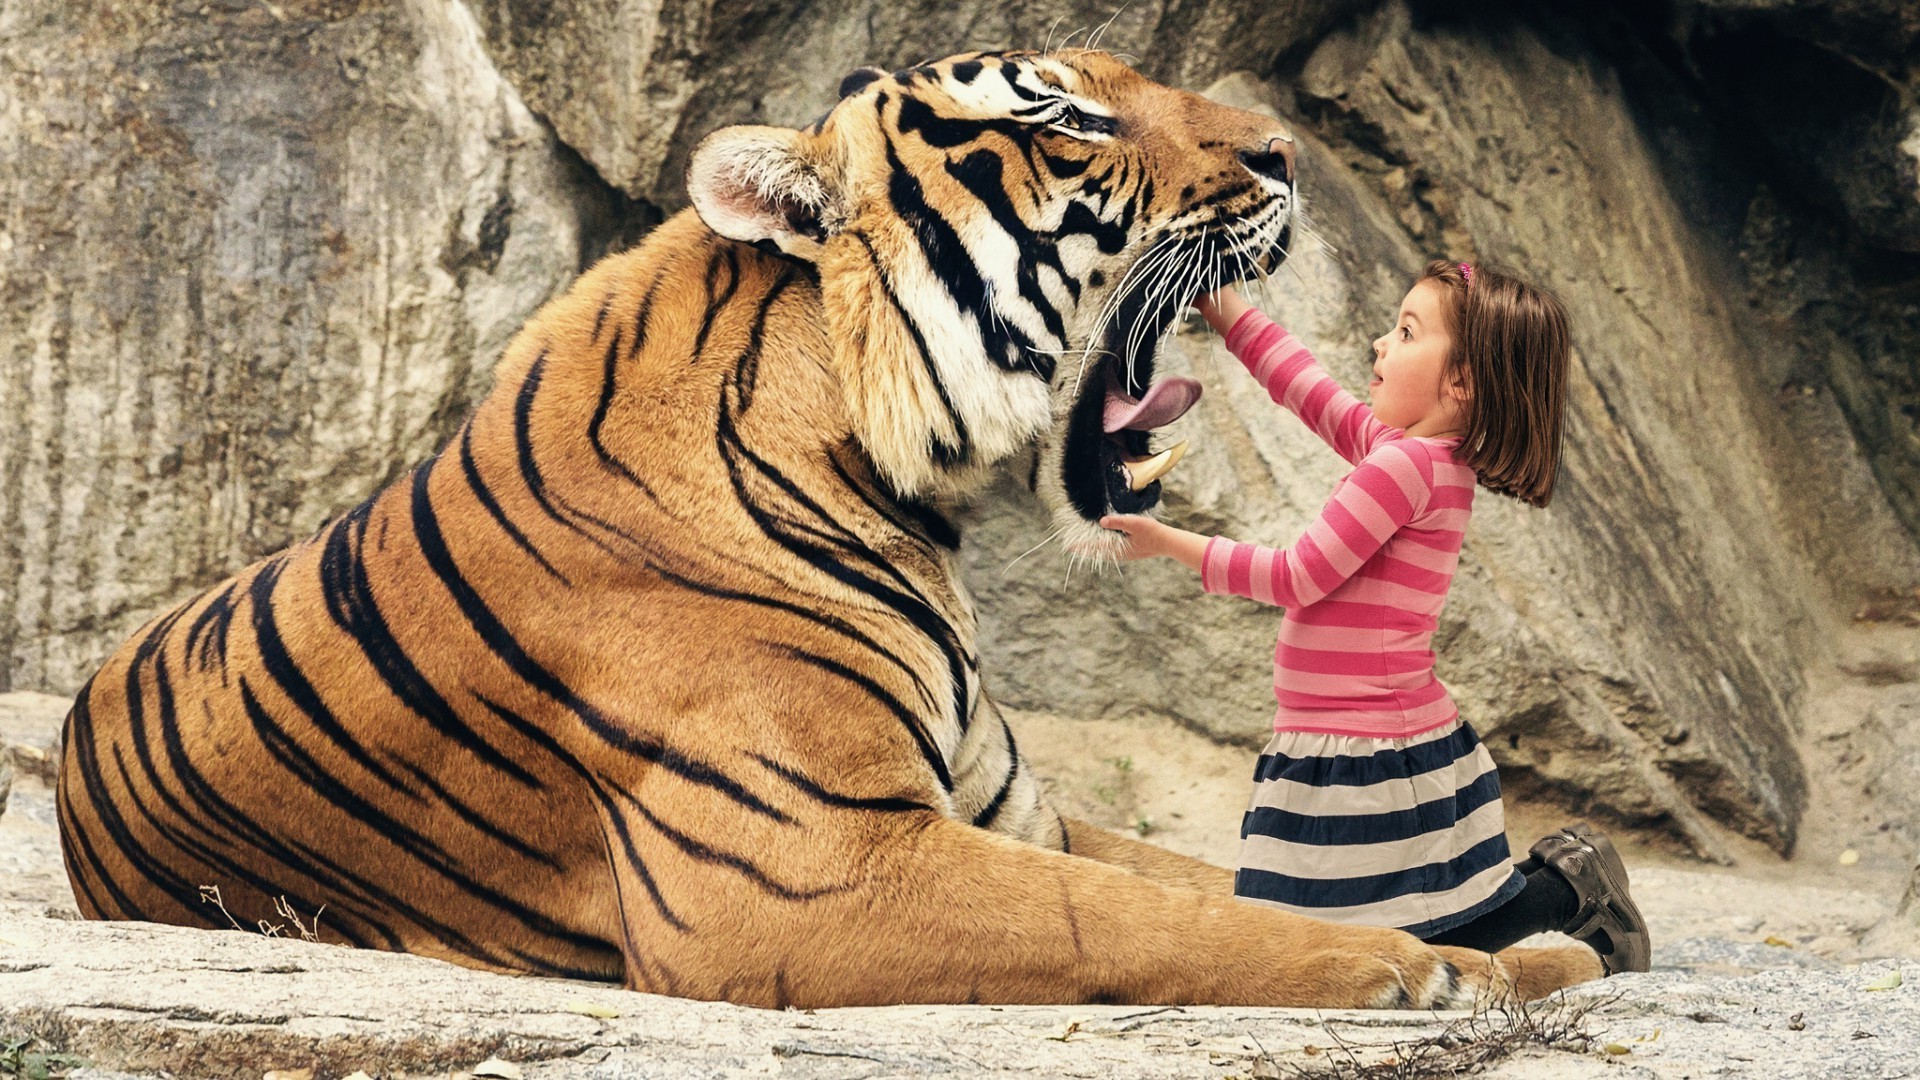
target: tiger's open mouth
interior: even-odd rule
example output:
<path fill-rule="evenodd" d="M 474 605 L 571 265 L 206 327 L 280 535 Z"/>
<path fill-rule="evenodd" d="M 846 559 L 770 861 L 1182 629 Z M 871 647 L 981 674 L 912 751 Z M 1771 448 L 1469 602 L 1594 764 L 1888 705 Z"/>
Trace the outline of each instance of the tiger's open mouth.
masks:
<path fill-rule="evenodd" d="M 1064 480 L 1069 501 L 1084 520 L 1095 521 L 1108 512 L 1141 513 L 1158 504 L 1162 479 L 1184 454 L 1184 442 L 1154 451 L 1152 434 L 1182 416 L 1201 396 L 1201 385 L 1195 380 L 1178 376 L 1154 381 L 1155 347 L 1187 305 L 1186 297 L 1176 304 L 1162 303 L 1151 309 L 1139 302 L 1122 300 L 1120 316 L 1111 323 L 1098 358 L 1085 373 L 1081 394 L 1072 407 L 1065 440 Z"/>
<path fill-rule="evenodd" d="M 1111 365 L 1105 365 L 1102 436 L 1097 452 L 1108 505 L 1119 513 L 1137 513 L 1157 503 L 1161 489 L 1159 479 L 1173 469 L 1185 452 L 1186 441 L 1177 442 L 1155 453 L 1148 453 L 1151 433 L 1183 416 L 1202 395 L 1201 383 L 1188 377 L 1170 377 L 1150 384 L 1138 399 L 1128 394 Z"/>
<path fill-rule="evenodd" d="M 1152 435 L 1187 412 L 1201 396 L 1201 384 L 1185 376 L 1154 380 L 1158 346 L 1192 301 L 1191 289 L 1166 288 L 1157 280 L 1121 296 L 1095 350 L 1098 359 L 1085 371 L 1078 399 L 1072 404 L 1064 442 L 1063 481 L 1070 504 L 1085 521 L 1094 522 L 1107 513 L 1141 513 L 1157 505 L 1162 494 L 1160 481 L 1185 454 L 1184 440 L 1155 450 Z M 1282 230 L 1256 258 L 1229 244 L 1214 244 L 1204 235 L 1195 239 L 1177 281 L 1214 284 L 1237 281 L 1254 271 L 1269 272 L 1284 259 L 1290 230 Z"/>

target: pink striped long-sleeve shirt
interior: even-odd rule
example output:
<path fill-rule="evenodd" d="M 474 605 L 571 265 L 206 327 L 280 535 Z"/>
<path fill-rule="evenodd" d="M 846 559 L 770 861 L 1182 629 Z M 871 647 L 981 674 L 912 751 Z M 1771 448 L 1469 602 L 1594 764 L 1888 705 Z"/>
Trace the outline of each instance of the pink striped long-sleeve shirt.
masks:
<path fill-rule="evenodd" d="M 1378 420 L 1367 406 L 1339 387 L 1297 340 L 1256 310 L 1239 317 L 1227 336 L 1228 347 L 1280 403 L 1290 409 L 1355 467 L 1337 486 L 1319 516 L 1292 548 L 1266 548 L 1216 536 L 1206 546 L 1202 575 L 1205 591 L 1243 596 L 1285 608 L 1275 655 L 1276 729 L 1380 737 L 1405 737 L 1445 724 L 1458 714 L 1449 694 L 1434 674 L 1431 640 L 1458 561 L 1476 484 L 1474 473 L 1451 456 L 1457 440 L 1413 437 Z"/>

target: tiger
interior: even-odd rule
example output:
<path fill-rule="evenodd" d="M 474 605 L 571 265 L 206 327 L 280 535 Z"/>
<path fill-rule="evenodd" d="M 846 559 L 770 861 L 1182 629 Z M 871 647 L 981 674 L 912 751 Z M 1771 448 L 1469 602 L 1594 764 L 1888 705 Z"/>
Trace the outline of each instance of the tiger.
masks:
<path fill-rule="evenodd" d="M 689 203 L 631 250 L 602 259 L 535 314 L 505 349 L 492 387 L 437 454 L 328 525 L 151 621 L 106 660 L 72 705 L 57 795 L 67 874 L 85 916 L 219 928 L 311 912 L 320 940 L 423 955 L 493 971 L 618 983 L 638 991 L 775 1008 L 925 1003 L 1138 1003 L 1432 1008 L 1548 991 L 1602 974 L 1585 947 L 1498 955 L 1430 947 L 1400 930 L 1328 924 L 1234 901 L 1231 872 L 1060 815 L 982 685 L 975 610 L 957 575 L 953 504 L 1031 454 L 1029 486 L 1056 517 L 1067 550 L 1092 559 L 1115 554 L 1102 514 L 1153 510 L 1175 448 L 1153 446 L 1170 406 L 1154 377 L 1154 346 L 1201 285 L 1270 271 L 1284 257 L 1297 207 L 1294 134 L 1281 123 L 1151 81 L 1111 54 L 1087 49 L 963 54 L 897 71 L 856 70 L 827 114 L 804 128 L 734 125 L 703 138 L 686 168 Z"/>

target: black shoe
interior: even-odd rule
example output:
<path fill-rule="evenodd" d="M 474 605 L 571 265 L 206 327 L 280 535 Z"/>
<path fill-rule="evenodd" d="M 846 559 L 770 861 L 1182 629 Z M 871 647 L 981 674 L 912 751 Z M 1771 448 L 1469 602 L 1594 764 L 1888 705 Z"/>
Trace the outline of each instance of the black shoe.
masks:
<path fill-rule="evenodd" d="M 1595 949 L 1608 975 L 1624 971 L 1645 972 L 1650 969 L 1650 939 L 1644 919 L 1630 896 L 1627 871 L 1609 839 L 1584 824 L 1575 825 L 1540 840 L 1530 849 L 1529 857 L 1561 875 L 1575 891 L 1580 908 L 1562 931 Z"/>

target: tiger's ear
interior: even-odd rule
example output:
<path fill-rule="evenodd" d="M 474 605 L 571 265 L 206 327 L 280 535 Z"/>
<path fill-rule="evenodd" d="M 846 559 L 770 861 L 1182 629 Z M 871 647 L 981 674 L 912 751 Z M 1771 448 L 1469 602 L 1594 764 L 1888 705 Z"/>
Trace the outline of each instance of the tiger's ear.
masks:
<path fill-rule="evenodd" d="M 721 129 L 705 137 L 692 153 L 687 180 L 689 196 L 701 220 L 721 236 L 754 244 L 770 242 L 787 254 L 815 262 L 827 237 L 839 228 L 845 217 L 837 182 L 829 172 L 822 143 L 803 132 L 783 128 L 743 125 Z"/>

